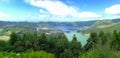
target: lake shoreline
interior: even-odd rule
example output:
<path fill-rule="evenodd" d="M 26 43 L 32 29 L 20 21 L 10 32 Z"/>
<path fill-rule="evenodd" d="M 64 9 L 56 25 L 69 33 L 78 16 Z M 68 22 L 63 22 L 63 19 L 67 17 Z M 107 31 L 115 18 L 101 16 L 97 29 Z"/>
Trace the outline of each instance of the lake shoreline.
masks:
<path fill-rule="evenodd" d="M 81 33 L 75 31 L 72 31 L 68 32 L 64 32 L 65 35 L 68 39 L 70 42 L 73 38 L 74 33 L 75 35 L 77 39 L 77 40 L 81 42 L 82 46 L 84 46 L 87 42 L 88 37 Z"/>

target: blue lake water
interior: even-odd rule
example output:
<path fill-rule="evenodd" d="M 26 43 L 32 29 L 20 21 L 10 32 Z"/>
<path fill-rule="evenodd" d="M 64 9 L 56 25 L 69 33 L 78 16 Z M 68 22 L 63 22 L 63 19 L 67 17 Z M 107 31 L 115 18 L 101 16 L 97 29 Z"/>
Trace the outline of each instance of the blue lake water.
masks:
<path fill-rule="evenodd" d="M 77 27 L 71 26 L 57 26 L 52 29 L 55 29 L 65 31 L 70 31 L 74 29 L 77 30 L 82 29 Z"/>
<path fill-rule="evenodd" d="M 87 37 L 82 34 L 78 32 L 68 32 L 70 33 L 65 32 L 64 34 L 65 34 L 69 41 L 71 41 L 73 38 L 74 33 L 75 34 L 77 38 L 77 40 L 81 42 L 82 46 L 84 46 L 87 42 L 88 37 Z"/>

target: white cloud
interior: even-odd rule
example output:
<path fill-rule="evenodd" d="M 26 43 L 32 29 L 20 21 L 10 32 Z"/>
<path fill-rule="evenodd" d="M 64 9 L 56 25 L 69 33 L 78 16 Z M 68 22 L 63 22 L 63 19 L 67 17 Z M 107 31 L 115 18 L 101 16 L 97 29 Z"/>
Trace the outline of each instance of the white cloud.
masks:
<path fill-rule="evenodd" d="M 47 11 L 40 9 L 39 11 L 40 15 L 39 13 L 39 18 L 43 19 L 51 17 L 50 16 L 50 15 Z"/>
<path fill-rule="evenodd" d="M 0 19 L 4 19 L 9 18 L 12 16 L 6 13 L 0 12 Z"/>
<path fill-rule="evenodd" d="M 83 12 L 79 14 L 78 17 L 81 18 L 98 18 L 102 16 L 97 14 L 96 14 L 92 12 Z"/>
<path fill-rule="evenodd" d="M 91 12 L 85 12 L 79 13 L 78 8 L 72 6 L 66 5 L 66 4 L 59 0 L 26 0 L 24 1 L 30 4 L 30 5 L 35 6 L 39 8 L 40 8 L 40 12 L 39 10 L 40 14 L 40 17 L 44 17 L 43 18 L 51 16 L 54 17 L 67 18 L 65 17 L 72 18 L 70 17 L 75 18 L 94 18 L 99 17 L 101 16 Z M 41 10 L 41 7 L 42 9 L 46 9 L 45 10 Z"/>
<path fill-rule="evenodd" d="M 67 5 L 60 1 L 44 0 L 24 0 L 34 6 L 46 9 L 51 15 L 56 16 L 64 17 L 73 16 L 76 14 L 77 14 L 77 9 L 76 8 L 71 6 L 67 6 Z"/>
<path fill-rule="evenodd" d="M 112 5 L 112 6 L 105 9 L 105 13 L 110 14 L 111 14 L 115 15 L 120 14 L 120 4 L 116 4 L 118 5 Z"/>

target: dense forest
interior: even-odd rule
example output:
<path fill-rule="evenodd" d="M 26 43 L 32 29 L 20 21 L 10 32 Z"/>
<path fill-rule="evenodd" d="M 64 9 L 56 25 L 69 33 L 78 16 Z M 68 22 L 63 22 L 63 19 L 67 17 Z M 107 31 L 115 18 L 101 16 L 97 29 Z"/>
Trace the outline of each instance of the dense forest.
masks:
<path fill-rule="evenodd" d="M 24 34 L 18 34 L 14 32 L 12 32 L 10 36 L 10 40 L 8 41 L 2 41 L 1 39 L 0 44 L 0 57 L 3 58 L 7 57 L 8 58 L 12 58 L 10 57 L 17 58 L 35 58 L 33 57 L 38 58 L 119 58 L 120 52 L 120 32 L 115 31 L 111 33 L 104 33 L 103 31 L 96 33 L 91 33 L 89 39 L 87 40 L 87 44 L 85 46 L 81 46 L 81 43 L 78 41 L 77 40 L 76 35 L 74 35 L 72 41 L 68 41 L 68 39 L 64 36 L 66 35 L 59 35 L 55 36 L 51 35 L 50 36 L 46 35 L 46 33 L 39 34 L 35 33 L 32 33 L 28 32 Z"/>

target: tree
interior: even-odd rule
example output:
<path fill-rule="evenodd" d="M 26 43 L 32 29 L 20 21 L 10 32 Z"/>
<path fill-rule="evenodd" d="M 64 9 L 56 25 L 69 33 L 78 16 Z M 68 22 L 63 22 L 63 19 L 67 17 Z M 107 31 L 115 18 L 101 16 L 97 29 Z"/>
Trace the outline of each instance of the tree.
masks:
<path fill-rule="evenodd" d="M 107 43 L 107 38 L 102 30 L 100 33 L 99 31 L 98 40 L 102 45 L 105 45 L 106 41 Z"/>
<path fill-rule="evenodd" d="M 14 45 L 14 43 L 15 43 L 18 39 L 19 41 L 18 36 L 15 32 L 12 32 L 10 36 L 10 40 L 9 41 L 10 45 Z"/>
<path fill-rule="evenodd" d="M 76 43 L 77 39 L 75 34 L 74 33 L 72 41 L 74 42 L 75 41 Z"/>
<path fill-rule="evenodd" d="M 120 34 L 118 33 L 117 32 L 115 29 L 112 35 L 113 40 L 112 40 L 111 44 L 111 48 L 115 50 L 120 50 L 120 37 L 119 36 Z"/>
<path fill-rule="evenodd" d="M 78 58 L 79 54 L 82 50 L 82 46 L 80 42 L 78 42 L 76 36 L 74 34 L 72 41 L 70 43 L 69 48 L 72 53 L 74 58 Z"/>
<path fill-rule="evenodd" d="M 67 49 L 65 49 L 63 53 L 60 54 L 59 58 L 73 58 L 73 52 L 72 54 L 71 50 Z"/>
<path fill-rule="evenodd" d="M 8 48 L 8 43 L 5 41 L 0 40 L 0 51 L 6 51 L 7 46 Z"/>
<path fill-rule="evenodd" d="M 95 45 L 98 41 L 98 37 L 97 33 L 91 33 L 90 36 L 90 38 L 88 38 L 87 43 L 84 47 L 85 51 L 87 51 L 93 48 L 95 48 Z"/>
<path fill-rule="evenodd" d="M 49 46 L 50 47 L 48 43 L 48 40 L 45 33 L 42 33 L 39 38 L 39 42 L 40 50 L 43 50 L 48 51 Z"/>
<path fill-rule="evenodd" d="M 65 35 L 61 35 L 60 37 L 59 35 L 59 38 L 55 45 L 56 47 L 55 53 L 57 57 L 57 58 L 61 55 L 60 54 L 64 52 L 64 50 L 69 48 L 69 42 Z"/>
<path fill-rule="evenodd" d="M 58 40 L 55 36 L 51 35 L 48 39 L 49 48 L 49 52 L 54 53 L 55 53 L 56 47 L 56 45 L 55 47 L 56 43 Z"/>

